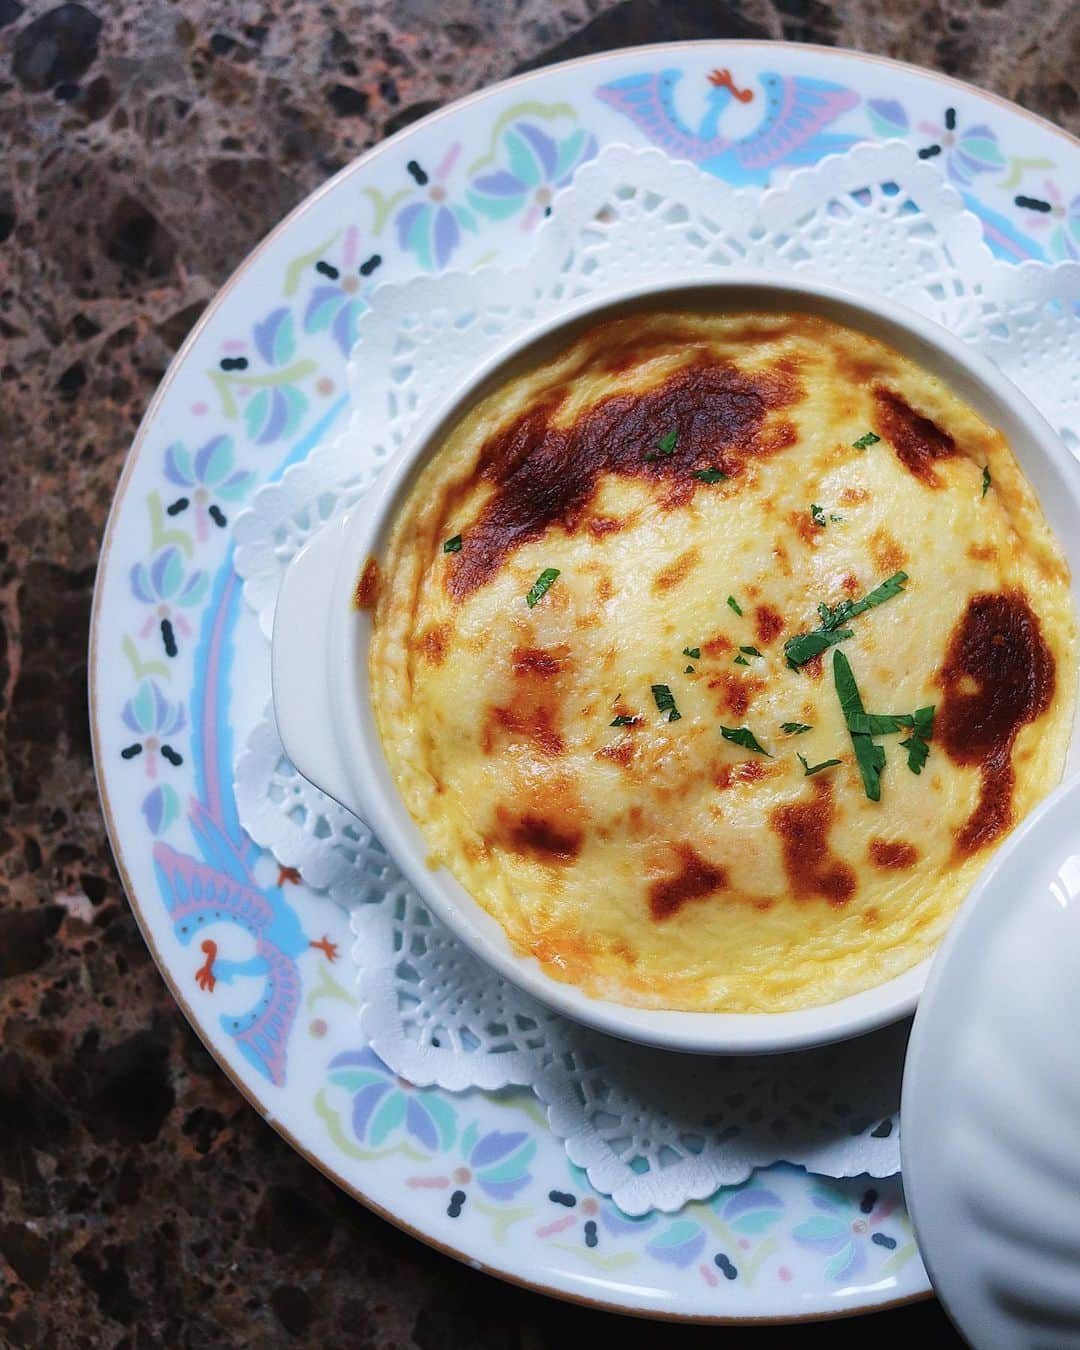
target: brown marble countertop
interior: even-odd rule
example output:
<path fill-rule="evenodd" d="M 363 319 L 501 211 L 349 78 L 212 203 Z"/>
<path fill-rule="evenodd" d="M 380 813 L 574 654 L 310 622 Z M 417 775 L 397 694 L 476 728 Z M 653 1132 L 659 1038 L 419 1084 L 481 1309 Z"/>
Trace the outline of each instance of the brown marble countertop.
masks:
<path fill-rule="evenodd" d="M 0 0 L 0 902 L 0 1341 L 4 1346 L 187 1347 L 302 1345 L 533 1350 L 611 1335 L 623 1346 L 713 1343 L 856 1345 L 885 1330 L 939 1345 L 957 1343 L 936 1303 L 817 1329 L 723 1331 L 651 1325 L 566 1306 L 480 1276 L 405 1236 L 340 1193 L 261 1122 L 216 1066 L 174 1005 L 139 935 L 110 858 L 94 787 L 85 698 L 85 649 L 97 549 L 124 454 L 158 379 L 209 297 L 280 216 L 358 152 L 444 102 L 524 68 L 608 48 L 680 37 L 766 37 L 851 46 L 917 62 L 974 81 L 1080 132 L 1080 12 L 1073 0 L 556 0 L 87 0 L 87 4 Z"/>

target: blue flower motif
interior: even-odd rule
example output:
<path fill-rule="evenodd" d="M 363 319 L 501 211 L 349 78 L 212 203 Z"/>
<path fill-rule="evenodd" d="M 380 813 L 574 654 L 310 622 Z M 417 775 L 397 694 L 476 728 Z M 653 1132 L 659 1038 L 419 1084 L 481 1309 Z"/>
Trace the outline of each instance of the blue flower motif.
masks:
<path fill-rule="evenodd" d="M 166 783 L 158 783 L 144 798 L 140 808 L 151 833 L 157 835 L 165 832 L 180 815 L 180 799 L 174 788 Z"/>
<path fill-rule="evenodd" d="M 943 126 L 929 122 L 919 123 L 919 130 L 932 137 L 932 142 L 918 150 L 919 159 L 932 159 L 943 155 L 947 175 L 953 182 L 963 187 L 970 186 L 979 174 L 1004 170 L 1007 163 L 1006 158 L 997 143 L 996 133 L 987 125 L 981 124 L 959 129 L 955 109 L 950 107 L 945 110 Z"/>
<path fill-rule="evenodd" d="M 718 1191 L 710 1201 L 710 1206 L 730 1229 L 741 1236 L 756 1237 L 767 1231 L 782 1217 L 784 1201 L 777 1193 L 757 1182 L 747 1185 Z"/>
<path fill-rule="evenodd" d="M 130 574 L 131 587 L 135 598 L 143 603 L 156 605 L 156 612 L 148 616 L 139 634 L 144 638 L 159 625 L 166 655 L 173 657 L 177 654 L 175 628 L 186 636 L 191 636 L 191 626 L 177 607 L 190 608 L 200 603 L 209 587 L 209 577 L 199 568 L 189 572 L 180 549 L 172 544 L 159 551 L 148 565 L 140 562 L 132 567 Z"/>
<path fill-rule="evenodd" d="M 657 1260 L 682 1268 L 692 1264 L 701 1254 L 706 1244 L 706 1235 L 701 1225 L 692 1220 L 683 1218 L 668 1224 L 648 1242 L 646 1250 Z"/>
<path fill-rule="evenodd" d="M 878 1191 L 869 1187 L 858 1202 L 846 1192 L 830 1189 L 818 1189 L 813 1194 L 813 1204 L 819 1212 L 796 1226 L 791 1233 L 796 1242 L 827 1257 L 824 1273 L 826 1279 L 836 1281 L 856 1275 L 865 1268 L 869 1253 L 875 1246 L 891 1252 L 897 1247 L 897 1239 L 876 1229 L 893 1211 L 895 1204 L 879 1204 Z"/>
<path fill-rule="evenodd" d="M 460 143 L 455 143 L 435 170 L 434 183 L 418 163 L 410 161 L 408 168 L 416 184 L 424 190 L 423 198 L 406 203 L 395 215 L 394 224 L 400 248 L 414 255 L 424 270 L 435 271 L 445 267 L 460 244 L 463 230 L 475 232 L 477 227 L 474 217 L 466 207 L 450 200 L 446 183 L 460 154 Z"/>
<path fill-rule="evenodd" d="M 307 399 L 297 387 L 289 384 L 280 384 L 259 389 L 250 399 L 243 410 L 248 437 L 257 445 L 265 445 L 293 433 L 302 419 L 307 406 Z"/>
<path fill-rule="evenodd" d="M 121 750 L 121 757 L 129 761 L 144 754 L 148 777 L 156 776 L 157 752 L 176 768 L 183 763 L 182 756 L 167 742 L 186 727 L 186 717 L 182 703 L 169 701 L 155 680 L 143 679 L 133 697 L 128 699 L 123 706 L 121 716 L 126 725 L 138 738 Z M 166 803 L 160 803 L 163 813 Z"/>
<path fill-rule="evenodd" d="M 1052 257 L 1060 261 L 1080 261 L 1080 193 L 1067 202 L 1065 195 L 1054 180 L 1046 180 L 1042 187 L 1043 196 L 1019 195 L 1015 197 L 1015 204 L 1030 213 L 1029 224 L 1036 229 L 1050 229 L 1049 250 Z"/>
<path fill-rule="evenodd" d="M 167 507 L 167 514 L 174 517 L 187 510 L 194 500 L 197 538 L 203 542 L 208 536 L 208 519 L 222 529 L 228 523 L 218 501 L 233 503 L 243 497 L 254 479 L 254 474 L 249 471 L 234 469 L 234 446 L 231 436 L 219 435 L 212 438 L 192 455 L 180 442 L 171 443 L 165 451 L 164 471 L 168 480 L 177 486 L 188 489 L 191 495 L 181 495 Z"/>
<path fill-rule="evenodd" d="M 593 1190 L 583 1169 L 569 1163 L 569 1168 L 574 1190 L 551 1189 L 547 1197 L 560 1213 L 536 1229 L 537 1235 L 544 1238 L 563 1233 L 579 1225 L 586 1248 L 596 1248 L 601 1241 L 600 1230 L 604 1230 L 615 1238 L 650 1229 L 657 1221 L 657 1215 L 651 1211 L 638 1217 L 625 1214 L 609 1197 L 601 1196 Z"/>
<path fill-rule="evenodd" d="M 397 1139 L 408 1139 L 431 1153 L 448 1149 L 457 1133 L 455 1111 L 437 1093 L 415 1088 L 396 1076 L 371 1048 L 339 1054 L 330 1062 L 328 1077 L 330 1082 L 352 1094 L 352 1130 L 358 1142 L 370 1148 L 382 1149 Z"/>
<path fill-rule="evenodd" d="M 557 140 L 540 127 L 528 121 L 519 121 L 510 125 L 501 137 L 500 146 L 502 165 L 479 174 L 473 179 L 466 194 L 470 207 L 494 220 L 505 219 L 525 210 L 521 228 L 530 229 L 543 216 L 550 213 L 550 204 L 555 191 L 569 183 L 578 167 L 596 154 L 596 139 L 581 128 L 564 138 Z"/>
<path fill-rule="evenodd" d="M 295 351 L 295 342 L 292 314 L 288 307 L 278 307 L 273 310 L 262 320 L 253 325 L 253 335 L 256 347 L 260 355 L 267 364 L 275 367 L 286 364 L 292 357 Z"/>
<path fill-rule="evenodd" d="M 464 1184 L 472 1180 L 489 1196 L 498 1201 L 507 1201 L 528 1185 L 531 1178 L 529 1166 L 536 1152 L 536 1142 L 524 1131 L 506 1132 L 495 1130 L 481 1134 L 475 1121 L 463 1133 L 460 1145 L 464 1166 L 455 1171 L 454 1178 Z"/>

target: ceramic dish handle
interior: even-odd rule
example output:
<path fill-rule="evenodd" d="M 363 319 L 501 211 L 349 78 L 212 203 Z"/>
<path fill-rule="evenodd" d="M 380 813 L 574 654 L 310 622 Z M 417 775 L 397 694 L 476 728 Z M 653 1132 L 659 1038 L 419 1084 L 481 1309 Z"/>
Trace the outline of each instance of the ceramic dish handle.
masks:
<path fill-rule="evenodd" d="M 272 641 L 272 679 L 274 712 L 281 741 L 290 760 L 305 778 L 352 811 L 357 811 L 335 730 L 331 693 L 331 673 L 328 660 L 335 605 L 344 604 L 337 582 L 345 535 L 351 523 L 347 515 L 322 527 L 295 557 L 284 574 L 275 612 Z"/>

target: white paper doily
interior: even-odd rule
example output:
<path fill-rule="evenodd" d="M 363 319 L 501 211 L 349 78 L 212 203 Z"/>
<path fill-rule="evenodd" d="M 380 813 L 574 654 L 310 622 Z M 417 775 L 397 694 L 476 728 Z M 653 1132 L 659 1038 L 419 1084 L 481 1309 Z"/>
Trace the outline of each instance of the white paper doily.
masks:
<path fill-rule="evenodd" d="M 919 310 L 980 347 L 1030 396 L 1073 448 L 1080 423 L 1080 265 L 1003 264 L 994 260 L 956 191 L 901 143 L 866 145 L 797 173 L 767 193 L 741 192 L 656 152 L 613 148 L 582 169 L 559 198 L 527 265 L 508 271 L 489 269 L 379 289 L 362 321 L 349 369 L 353 411 L 346 431 L 259 492 L 236 526 L 236 567 L 268 637 L 281 574 L 297 550 L 320 525 L 356 502 L 427 411 L 500 340 L 588 295 L 617 290 L 644 276 L 688 279 L 730 266 L 794 273 L 886 294 Z M 351 910 L 364 1028 L 374 1048 L 393 1069 L 414 1082 L 458 1089 L 526 1084 L 547 1104 L 550 1125 L 595 1186 L 628 1213 L 673 1209 L 745 1178 L 754 1167 L 784 1159 L 835 1176 L 892 1174 L 899 1166 L 897 1111 L 906 1025 L 829 1050 L 759 1059 L 692 1059 L 627 1046 L 569 1024 L 496 978 L 431 917 L 365 826 L 304 781 L 287 762 L 270 712 L 253 732 L 236 768 L 236 792 L 242 823 L 257 842 Z"/>

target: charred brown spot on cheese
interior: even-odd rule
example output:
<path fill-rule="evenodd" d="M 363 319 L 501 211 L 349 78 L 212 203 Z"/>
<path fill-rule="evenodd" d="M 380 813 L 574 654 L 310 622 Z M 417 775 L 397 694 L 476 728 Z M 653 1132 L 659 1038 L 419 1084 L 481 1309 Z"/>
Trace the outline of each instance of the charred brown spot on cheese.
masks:
<path fill-rule="evenodd" d="M 632 763 L 635 753 L 635 746 L 629 737 L 622 737 L 612 745 L 603 747 L 594 753 L 596 758 L 613 761 L 625 768 Z"/>
<path fill-rule="evenodd" d="M 709 864 L 689 843 L 673 845 L 680 869 L 672 876 L 660 879 L 651 884 L 648 895 L 650 915 L 657 920 L 668 919 L 677 913 L 686 903 L 704 898 L 728 886 L 726 869 Z"/>
<path fill-rule="evenodd" d="M 869 843 L 868 854 L 869 859 L 874 866 L 883 870 L 906 870 L 914 866 L 920 855 L 918 849 L 912 844 L 903 840 L 891 841 L 879 838 L 872 838 Z"/>
<path fill-rule="evenodd" d="M 847 573 L 841 580 L 840 584 L 843 591 L 849 599 L 861 593 L 862 587 L 857 576 L 852 573 Z"/>
<path fill-rule="evenodd" d="M 766 683 L 763 679 L 753 676 L 739 674 L 735 672 L 724 672 L 708 681 L 709 688 L 720 692 L 721 697 L 717 710 L 740 717 L 747 712 L 755 696 L 766 688 Z"/>
<path fill-rule="evenodd" d="M 880 527 L 871 534 L 869 541 L 870 552 L 876 566 L 883 574 L 890 575 L 903 569 L 909 560 L 908 554 L 891 533 L 885 527 Z"/>
<path fill-rule="evenodd" d="M 804 675 L 813 680 L 818 681 L 822 680 L 824 667 L 823 662 L 823 655 L 819 653 L 803 663 L 799 668 Z"/>
<path fill-rule="evenodd" d="M 781 614 L 772 606 L 764 604 L 757 606 L 754 616 L 756 635 L 759 642 L 766 645 L 772 642 L 782 632 L 784 625 L 784 620 Z"/>
<path fill-rule="evenodd" d="M 554 424 L 564 396 L 559 393 L 523 414 L 488 439 L 481 451 L 477 473 L 495 489 L 446 569 L 446 587 L 453 598 L 463 599 L 488 581 L 511 553 L 555 524 L 572 533 L 580 527 L 601 476 L 609 473 L 650 481 L 667 490 L 658 503 L 662 508 L 680 505 L 704 485 L 692 475 L 701 469 L 715 466 L 734 478 L 747 458 L 772 452 L 790 443 L 788 431 L 766 425 L 769 414 L 796 401 L 802 391 L 791 371 L 774 369 L 745 372 L 716 358 L 701 358 L 675 372 L 657 387 L 643 392 L 611 395 L 586 408 L 568 427 Z M 657 450 L 662 439 L 676 433 L 670 454 Z"/>
<path fill-rule="evenodd" d="M 518 814 L 501 807 L 497 811 L 498 827 L 495 840 L 511 851 L 531 856 L 548 863 L 569 864 L 578 856 L 584 840 L 584 832 L 566 821 L 551 818 L 543 814 L 526 811 Z"/>
<path fill-rule="evenodd" d="M 780 766 L 768 764 L 760 760 L 747 760 L 739 763 L 719 765 L 713 777 L 713 781 L 718 790 L 725 791 L 740 784 L 754 783 L 776 774 Z"/>
<path fill-rule="evenodd" d="M 543 756 L 553 758 L 565 754 L 565 742 L 557 727 L 554 712 L 542 702 L 527 708 L 494 707 L 490 710 L 481 738 L 481 745 L 485 755 L 492 756 L 500 743 L 526 743 Z"/>
<path fill-rule="evenodd" d="M 370 611 L 374 609 L 378 600 L 381 578 L 379 564 L 373 556 L 369 556 L 365 562 L 355 586 L 353 601 L 355 608 L 360 611 Z"/>
<path fill-rule="evenodd" d="M 995 561 L 998 556 L 998 549 L 996 545 L 990 544 L 981 544 L 971 543 L 967 549 L 967 555 L 972 561 L 987 562 Z"/>
<path fill-rule="evenodd" d="M 661 594 L 673 590 L 687 580 L 702 558 L 697 548 L 692 548 L 685 551 L 659 572 L 654 579 L 652 588 L 655 593 Z"/>
<path fill-rule="evenodd" d="M 570 663 L 570 648 L 565 643 L 553 648 L 515 648 L 512 653 L 512 667 L 515 675 L 528 677 L 533 676 L 545 679 L 555 676 L 564 671 Z"/>
<path fill-rule="evenodd" d="M 857 886 L 856 874 L 853 868 L 831 852 L 828 837 L 834 818 L 831 787 L 825 778 L 815 782 L 812 799 L 776 807 L 770 814 L 770 825 L 780 840 L 783 862 L 792 892 L 797 899 L 822 898 L 838 907 L 852 898 Z"/>
<path fill-rule="evenodd" d="M 594 538 L 601 538 L 609 534 L 617 532 L 624 527 L 624 522 L 610 516 L 593 516 L 588 519 L 587 526 L 588 531 Z"/>
<path fill-rule="evenodd" d="M 848 506 L 866 503 L 871 500 L 871 494 L 868 489 L 857 487 L 845 487 L 841 493 L 839 499 L 841 504 Z"/>
<path fill-rule="evenodd" d="M 1054 658 L 1042 635 L 1039 621 L 1022 592 L 1014 591 L 973 595 L 952 633 L 938 680 L 945 693 L 935 721 L 935 737 L 956 764 L 979 766 L 981 776 L 980 797 L 972 814 L 956 834 L 956 850 L 964 856 L 973 853 L 990 843 L 1012 824 L 1014 773 L 1011 748 L 1021 728 L 1041 716 L 1050 706 L 1057 678 Z"/>
<path fill-rule="evenodd" d="M 720 657 L 734 650 L 736 644 L 725 635 L 719 634 L 702 644 L 702 651 L 705 656 L 712 658 Z"/>
<path fill-rule="evenodd" d="M 446 622 L 428 627 L 419 637 L 416 642 L 417 648 L 425 660 L 431 665 L 438 666 L 444 661 L 448 651 L 452 633 L 451 626 Z"/>
<path fill-rule="evenodd" d="M 824 532 L 825 526 L 815 520 L 808 509 L 790 512 L 788 518 L 789 526 L 807 546 L 814 548 Z"/>
<path fill-rule="evenodd" d="M 941 480 L 934 467 L 936 461 L 954 456 L 958 451 L 953 437 L 927 417 L 917 412 L 896 392 L 879 385 L 874 391 L 876 411 L 875 430 L 891 444 L 899 459 L 912 474 L 930 487 L 941 487 Z"/>
<path fill-rule="evenodd" d="M 783 575 L 790 577 L 792 574 L 792 567 L 789 553 L 782 543 L 775 543 L 772 550 L 774 556 L 778 567 Z"/>

